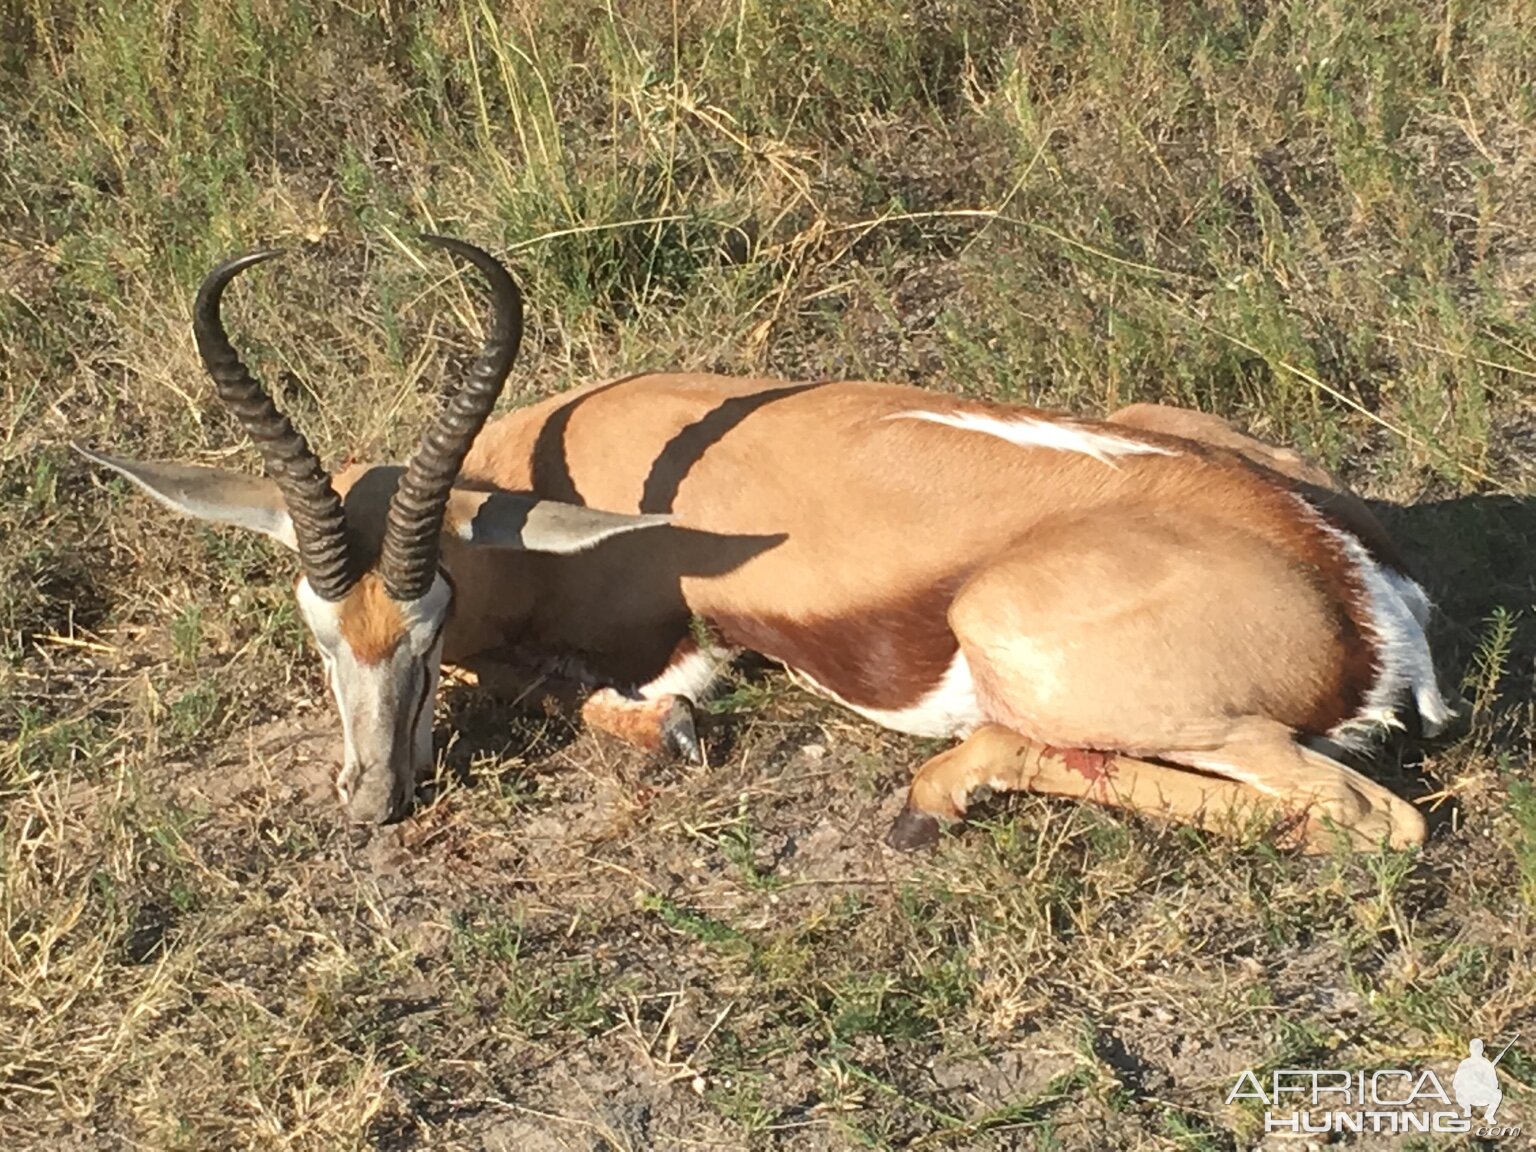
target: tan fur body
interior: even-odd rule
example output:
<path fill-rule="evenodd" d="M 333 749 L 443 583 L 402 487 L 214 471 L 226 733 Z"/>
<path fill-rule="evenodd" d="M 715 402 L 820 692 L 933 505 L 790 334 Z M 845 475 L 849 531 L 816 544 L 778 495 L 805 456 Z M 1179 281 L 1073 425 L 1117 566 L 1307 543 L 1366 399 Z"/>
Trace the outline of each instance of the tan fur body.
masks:
<path fill-rule="evenodd" d="M 1107 463 L 1083 454 L 1015 444 L 897 414 L 983 410 L 987 405 L 897 386 L 858 383 L 796 384 L 705 376 L 646 376 L 600 384 L 517 411 L 484 429 L 458 485 L 519 490 L 614 511 L 672 513 L 675 529 L 614 539 L 576 557 L 472 551 L 445 537 L 443 560 L 458 592 L 443 659 L 457 663 L 486 650 L 516 645 L 574 655 L 599 679 L 630 688 L 658 676 L 693 620 L 703 620 L 724 643 L 772 656 L 850 705 L 882 710 L 909 708 L 933 687 L 963 645 L 986 718 L 1048 743 L 1146 753 L 1218 745 L 1233 719 L 1258 715 L 1300 732 L 1322 734 L 1354 716 L 1372 680 L 1374 655 L 1357 585 L 1336 542 L 1303 514 L 1291 490 L 1325 487 L 1349 507 L 1337 522 L 1374 525 L 1369 513 L 1324 473 L 1198 414 L 1182 440 L 1160 409 L 1129 410 L 1121 428 L 1077 420 L 1071 423 L 1164 447 L 1169 455 L 1126 455 Z M 1358 532 L 1368 547 L 1386 548 L 1379 529 Z M 1046 414 L 997 407 L 1002 416 Z"/>

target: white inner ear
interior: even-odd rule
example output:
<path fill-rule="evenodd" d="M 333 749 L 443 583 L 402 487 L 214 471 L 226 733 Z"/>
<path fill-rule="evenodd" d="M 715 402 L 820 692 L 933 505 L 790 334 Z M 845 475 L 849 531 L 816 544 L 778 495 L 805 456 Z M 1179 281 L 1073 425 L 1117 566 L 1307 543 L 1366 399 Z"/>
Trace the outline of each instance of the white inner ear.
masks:
<path fill-rule="evenodd" d="M 672 523 L 669 515 L 614 513 L 561 502 L 540 500 L 521 494 L 494 492 L 454 494 L 455 513 L 449 520 L 456 535 L 476 545 L 557 554 L 570 554 L 584 551 L 613 536 L 645 528 L 662 527 Z"/>
<path fill-rule="evenodd" d="M 181 514 L 205 521 L 224 524 L 267 535 L 297 552 L 297 542 L 292 522 L 275 482 L 267 478 L 255 477 L 222 469 L 158 461 L 134 461 L 94 452 L 78 444 L 70 445 L 89 461 L 115 471 L 161 504 Z"/>

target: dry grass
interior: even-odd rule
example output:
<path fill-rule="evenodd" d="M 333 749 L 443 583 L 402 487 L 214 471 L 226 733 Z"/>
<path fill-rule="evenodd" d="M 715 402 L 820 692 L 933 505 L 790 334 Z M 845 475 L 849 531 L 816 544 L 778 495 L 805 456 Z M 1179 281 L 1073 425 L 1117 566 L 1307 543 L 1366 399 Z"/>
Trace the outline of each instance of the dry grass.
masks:
<path fill-rule="evenodd" d="M 387 4 L 380 10 L 263 1 L 108 5 L 0 0 L 0 651 L 0 1141 L 10 1148 L 1238 1148 L 1258 1140 L 1255 1116 L 1222 1103 L 1242 1067 L 1453 1062 L 1468 1035 L 1536 1034 L 1536 791 L 1530 783 L 1536 513 L 1531 506 L 1536 282 L 1536 21 L 1520 0 L 1398 5 L 890 3 Z M 401 454 L 478 331 L 472 288 L 408 239 L 422 228 L 458 232 L 507 254 L 529 296 L 532 327 L 508 406 L 605 373 L 651 366 L 876 377 L 1096 411 L 1139 398 L 1215 409 L 1324 458 L 1382 500 L 1446 610 L 1435 634 L 1447 677 L 1476 705 L 1463 735 L 1390 766 L 1407 787 L 1438 792 L 1439 827 L 1423 854 L 1309 862 L 1027 798 L 1001 807 L 928 859 L 895 858 L 877 842 L 904 777 L 926 751 L 801 697 L 776 677 L 742 677 L 714 724 L 708 772 L 644 764 L 558 721 L 511 716 L 465 689 L 444 694 L 445 768 L 408 824 L 359 841 L 320 798 L 332 726 L 288 591 L 289 562 L 264 545 L 171 519 L 69 457 L 70 436 L 126 453 L 257 466 L 198 372 L 186 325 L 191 289 L 219 255 L 273 241 L 302 250 L 236 292 L 232 327 L 327 459 Z M 1510 1120 L 1536 1128 L 1524 1040 L 1503 1063 Z"/>

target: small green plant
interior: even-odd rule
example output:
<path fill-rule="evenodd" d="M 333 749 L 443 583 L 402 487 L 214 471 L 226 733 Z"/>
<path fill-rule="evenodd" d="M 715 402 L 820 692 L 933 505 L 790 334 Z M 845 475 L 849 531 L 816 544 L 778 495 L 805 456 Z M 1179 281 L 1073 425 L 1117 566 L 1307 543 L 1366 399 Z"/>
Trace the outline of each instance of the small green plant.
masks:
<path fill-rule="evenodd" d="M 1508 807 L 1515 826 L 1515 837 L 1512 845 L 1520 877 L 1520 895 L 1527 906 L 1536 907 L 1536 787 L 1526 780 L 1517 779 L 1510 782 Z"/>
<path fill-rule="evenodd" d="M 183 664 L 189 666 L 196 663 L 203 637 L 202 618 L 202 607 L 194 602 L 188 604 L 176 618 L 171 622 L 170 629 L 177 656 Z"/>
<path fill-rule="evenodd" d="M 639 903 L 642 910 L 655 916 L 671 930 L 727 953 L 735 953 L 751 949 L 751 943 L 744 934 L 727 923 L 683 906 L 662 895 L 642 894 Z"/>
<path fill-rule="evenodd" d="M 1479 638 L 1476 652 L 1462 684 L 1463 690 L 1472 693 L 1472 705 L 1475 715 L 1485 715 L 1496 704 L 1501 683 L 1507 669 L 1517 631 L 1517 616 L 1507 608 L 1501 605 L 1496 607 L 1485 622 Z"/>
<path fill-rule="evenodd" d="M 208 739 L 214 734 L 212 730 L 218 715 L 221 703 L 219 691 L 214 684 L 205 682 L 180 693 L 171 703 L 168 710 L 171 730 L 181 740 L 188 743 Z"/>

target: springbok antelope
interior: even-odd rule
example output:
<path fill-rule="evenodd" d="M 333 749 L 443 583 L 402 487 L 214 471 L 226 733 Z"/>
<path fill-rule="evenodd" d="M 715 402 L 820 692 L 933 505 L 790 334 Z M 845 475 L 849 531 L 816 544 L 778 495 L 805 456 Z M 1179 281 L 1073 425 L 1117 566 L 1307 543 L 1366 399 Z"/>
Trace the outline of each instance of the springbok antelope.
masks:
<path fill-rule="evenodd" d="M 484 351 L 406 466 L 351 466 L 333 479 L 238 358 L 220 318 L 220 297 L 234 276 L 277 253 L 259 250 L 216 267 L 197 292 L 192 326 L 215 389 L 259 446 L 271 478 L 83 452 L 178 512 L 272 536 L 299 554 L 298 603 L 320 651 L 341 715 L 346 755 L 335 786 L 354 820 L 379 823 L 400 816 L 432 758 L 432 702 L 443 662 L 489 678 L 537 655 L 587 678 L 586 721 L 638 743 L 698 756 L 691 709 L 735 650 L 754 650 L 783 664 L 797 681 L 900 733 L 962 740 L 921 767 L 888 840 L 903 849 L 932 841 L 978 789 L 1023 789 L 1094 801 L 1225 831 L 1260 825 L 1303 848 L 1418 844 L 1426 825 L 1413 806 L 1327 753 L 1414 712 L 1430 732 L 1448 720 L 1423 629 L 1430 606 L 1369 511 L 1326 473 L 1202 414 L 1138 405 L 1099 422 L 876 383 L 748 380 L 706 375 L 635 375 L 560 394 L 485 425 L 519 347 L 522 299 L 496 259 L 461 240 L 425 237 L 473 264 L 490 284 L 495 309 Z"/>

